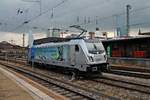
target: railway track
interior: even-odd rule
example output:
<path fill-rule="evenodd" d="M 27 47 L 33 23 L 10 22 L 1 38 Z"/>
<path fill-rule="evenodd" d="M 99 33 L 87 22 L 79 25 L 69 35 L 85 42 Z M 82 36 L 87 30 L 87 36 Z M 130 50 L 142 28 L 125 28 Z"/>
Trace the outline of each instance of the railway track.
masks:
<path fill-rule="evenodd" d="M 111 69 L 116 70 L 121 70 L 130 71 L 137 72 L 150 73 L 150 68 L 142 68 L 144 67 L 140 68 L 142 67 L 130 66 L 126 66 L 114 65 L 110 65 Z"/>
<path fill-rule="evenodd" d="M 113 76 L 117 76 L 111 73 L 110 75 L 105 75 L 106 74 L 108 73 L 104 73 L 104 75 L 105 76 L 98 78 L 100 79 L 96 79 L 92 80 L 94 82 L 101 84 L 101 83 L 112 86 L 119 88 L 123 88 L 128 90 L 135 91 L 141 93 L 148 94 L 149 96 L 150 92 L 150 85 L 146 83 L 140 83 L 142 82 L 137 83 L 139 82 L 133 80 L 129 80 L 122 78 L 115 77 Z M 47 87 L 49 88 L 49 84 L 48 86 L 49 83 L 46 83 L 42 82 L 40 83 L 40 81 L 39 82 L 40 84 L 42 84 Z M 57 88 L 55 85 L 53 90 L 59 93 L 59 90 L 61 91 L 64 93 L 66 92 L 64 92 L 63 91 L 65 90 L 58 89 L 55 90 L 55 86 Z M 106 97 L 104 96 L 108 97 L 106 95 L 100 94 L 98 93 L 100 92 L 96 92 L 96 94 L 99 94 L 99 96 L 97 96 L 99 99 L 100 95 L 101 95 L 103 96 L 101 97 Z M 67 94 L 72 96 L 73 94 L 76 98 L 76 94 L 70 93 L 67 91 L 66 93 L 69 93 Z M 89 81 L 91 81 L 91 80 L 88 81 L 86 81 L 85 84 L 88 84 Z M 130 75 L 126 75 L 127 73 L 126 74 L 125 72 L 125 76 L 129 76 Z M 87 95 L 91 97 L 91 95 L 89 94 Z M 93 98 L 93 100 L 96 99 L 97 99 L 97 98 Z M 64 94 L 61 93 L 59 94 L 66 95 Z M 135 77 L 135 74 L 132 76 Z M 37 81 L 38 81 L 38 80 L 34 79 Z M 95 92 L 94 90 L 93 94 Z M 117 74 L 118 77 L 118 72 Z M 121 75 L 122 77 L 122 72 Z M 82 92 L 81 93 L 82 95 Z M 85 93 L 86 95 L 86 92 Z"/>
<path fill-rule="evenodd" d="M 98 100 L 106 98 L 109 99 L 114 100 L 118 100 L 117 98 L 103 94 L 103 93 L 96 92 L 85 88 L 74 85 L 68 82 L 64 82 L 66 81 L 56 79 L 44 74 L 38 72 L 38 73 L 34 71 L 28 70 L 24 68 L 12 66 L 12 65 L 1 63 L 2 65 L 6 66 L 11 69 L 26 76 L 27 77 L 35 81 L 52 90 L 60 94 L 61 95 L 63 95 L 67 97 L 72 100 Z"/>
<path fill-rule="evenodd" d="M 92 81 L 105 84 L 108 85 L 114 86 L 117 87 L 126 89 L 139 92 L 147 94 L 150 94 L 150 84 L 144 83 L 139 82 L 131 80 L 121 78 L 108 75 L 107 76 L 105 75 L 103 76 L 99 79 L 93 79 Z"/>
<path fill-rule="evenodd" d="M 5 61 L 17 63 L 23 64 L 27 64 L 27 59 L 23 58 L 17 58 L 13 57 L 7 58 L 7 59 L 3 57 L 4 58 L 0 57 L 0 60 Z"/>
<path fill-rule="evenodd" d="M 132 67 L 116 66 L 112 65 L 111 66 L 110 65 L 111 69 L 109 72 L 105 72 L 108 73 L 113 74 L 126 76 L 135 77 L 139 78 L 150 79 L 150 69 L 146 68 L 142 68 Z M 18 62 L 21 64 L 27 64 L 27 60 L 25 59 L 18 58 L 14 59 L 9 59 L 9 61 L 15 62 L 19 63 Z"/>
<path fill-rule="evenodd" d="M 116 70 L 113 69 L 108 72 L 107 73 L 119 75 L 127 76 L 141 78 L 146 79 L 150 79 L 150 73 L 137 72 L 133 71 L 120 70 L 114 69 Z"/>

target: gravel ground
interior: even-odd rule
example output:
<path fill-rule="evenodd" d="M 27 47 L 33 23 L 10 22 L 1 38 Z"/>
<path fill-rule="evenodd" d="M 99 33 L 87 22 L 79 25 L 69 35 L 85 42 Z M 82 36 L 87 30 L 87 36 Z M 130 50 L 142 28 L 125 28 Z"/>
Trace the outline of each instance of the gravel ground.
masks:
<path fill-rule="evenodd" d="M 76 84 L 80 85 L 79 84 L 84 87 L 89 88 L 93 90 L 97 90 L 96 91 L 104 93 L 109 95 L 112 96 L 118 97 L 118 98 L 126 100 L 139 100 L 137 99 L 144 100 L 148 100 L 150 99 L 150 95 L 145 94 L 141 93 L 128 90 L 121 88 L 119 88 L 103 84 L 104 83 L 95 83 L 97 82 L 93 83 L 95 82 L 83 81 L 76 81 L 75 85 Z M 87 83 L 89 84 L 84 84 Z"/>
<path fill-rule="evenodd" d="M 85 88 L 90 88 L 88 89 L 94 90 L 98 92 L 103 93 L 108 95 L 117 97 L 124 100 L 150 100 L 150 95 L 149 95 L 142 93 L 138 92 L 125 89 L 112 86 L 107 85 L 102 83 L 98 83 L 88 80 L 73 80 L 75 81 L 70 81 L 71 83 L 81 86 Z M 41 71 L 44 73 L 48 73 L 51 76 L 55 78 L 67 81 L 69 81 L 70 77 L 67 75 L 66 75 L 59 73 L 52 72 L 48 71 L 43 71 L 45 72 Z M 143 83 L 149 83 L 150 81 L 150 80 L 146 81 L 148 80 L 136 78 L 130 77 L 120 76 L 123 78 L 129 79 L 135 81 L 137 81 Z M 39 71 L 39 69 L 35 69 L 38 71 Z M 115 77 L 117 76 L 116 74 Z M 120 77 L 119 75 L 118 77 Z"/>

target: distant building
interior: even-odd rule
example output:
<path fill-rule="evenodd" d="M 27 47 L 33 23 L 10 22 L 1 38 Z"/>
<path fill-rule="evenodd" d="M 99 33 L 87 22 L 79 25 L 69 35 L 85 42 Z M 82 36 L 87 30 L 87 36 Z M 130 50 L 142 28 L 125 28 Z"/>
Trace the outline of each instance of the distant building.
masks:
<path fill-rule="evenodd" d="M 27 52 L 27 48 L 25 47 L 23 47 L 16 45 L 11 44 L 5 41 L 1 41 L 3 42 L 0 42 L 0 56 L 1 56 L 6 54 L 12 56 L 13 55 L 17 55 L 26 54 Z"/>
<path fill-rule="evenodd" d="M 54 28 L 53 27 L 52 33 L 52 37 L 60 37 L 60 29 Z"/>
<path fill-rule="evenodd" d="M 128 36 L 127 31 L 126 33 L 126 28 L 124 27 L 118 27 L 117 30 L 117 36 L 120 37 L 124 36 Z"/>

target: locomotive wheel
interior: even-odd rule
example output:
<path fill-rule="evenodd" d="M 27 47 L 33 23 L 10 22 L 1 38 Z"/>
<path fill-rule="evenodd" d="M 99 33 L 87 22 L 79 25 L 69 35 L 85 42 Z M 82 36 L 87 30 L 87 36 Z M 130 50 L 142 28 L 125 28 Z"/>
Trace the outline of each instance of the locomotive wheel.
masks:
<path fill-rule="evenodd" d="M 71 77 L 70 81 L 72 81 L 76 79 L 76 73 L 74 72 L 70 73 L 72 74 Z"/>
<path fill-rule="evenodd" d="M 71 72 L 71 81 L 78 79 L 79 79 L 79 71 L 77 70 L 75 70 Z"/>

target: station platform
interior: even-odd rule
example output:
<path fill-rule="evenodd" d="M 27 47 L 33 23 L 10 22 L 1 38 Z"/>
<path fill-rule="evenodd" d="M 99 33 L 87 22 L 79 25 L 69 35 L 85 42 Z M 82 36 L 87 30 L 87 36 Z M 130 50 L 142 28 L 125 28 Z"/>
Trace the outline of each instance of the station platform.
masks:
<path fill-rule="evenodd" d="M 147 58 L 134 58 L 120 57 L 110 57 L 109 56 L 108 61 L 110 64 L 111 65 L 124 65 L 131 66 L 135 67 L 135 66 L 143 68 L 150 68 L 150 59 L 149 58 L 145 59 Z"/>
<path fill-rule="evenodd" d="M 54 100 L 54 99 L 44 93 L 31 85 L 25 81 L 18 77 L 13 74 L 5 69 L 4 69 L 2 65 L 0 65 L 0 100 Z"/>

